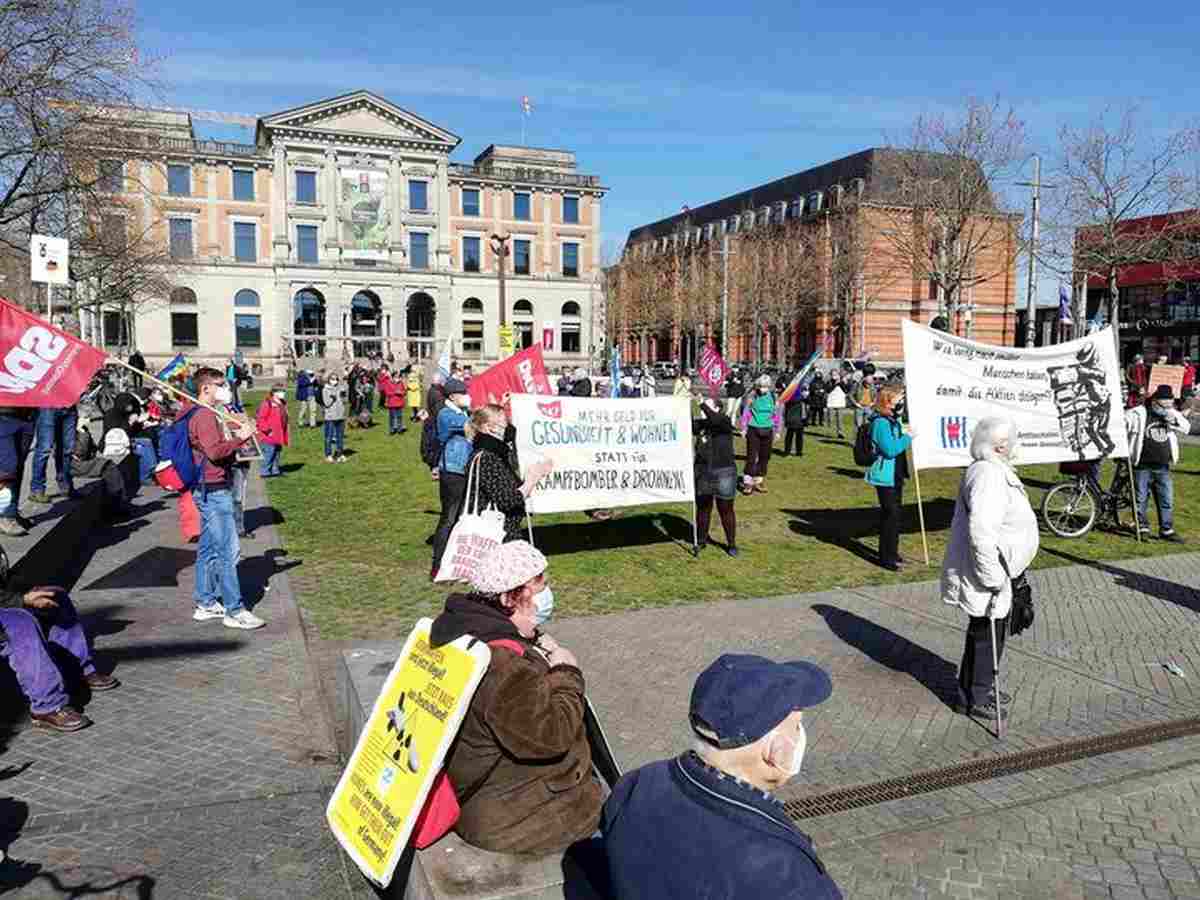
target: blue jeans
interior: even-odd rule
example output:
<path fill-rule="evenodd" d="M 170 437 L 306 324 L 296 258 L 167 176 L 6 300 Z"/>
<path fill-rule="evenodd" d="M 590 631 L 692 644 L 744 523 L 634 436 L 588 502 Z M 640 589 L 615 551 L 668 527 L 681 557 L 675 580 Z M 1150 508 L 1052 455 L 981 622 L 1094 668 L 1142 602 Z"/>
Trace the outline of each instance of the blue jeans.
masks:
<path fill-rule="evenodd" d="M 56 477 L 61 490 L 71 493 L 74 489 L 70 468 L 70 459 L 75 443 L 78 418 L 75 407 L 64 409 L 42 408 L 38 412 L 35 424 L 35 442 L 34 459 L 30 489 L 33 494 L 43 494 L 46 489 L 47 470 L 49 458 L 53 452 Z"/>
<path fill-rule="evenodd" d="M 345 419 L 339 420 L 326 420 L 324 428 L 325 448 L 325 457 L 333 456 L 335 447 L 339 455 L 343 453 L 345 425 Z"/>
<path fill-rule="evenodd" d="M 0 518 L 16 519 L 19 511 L 19 497 L 24 475 L 25 464 L 33 442 L 34 422 L 0 415 L 0 478 L 5 479 L 0 484 Z"/>
<path fill-rule="evenodd" d="M 274 444 L 262 443 L 263 458 L 261 461 L 260 473 L 263 477 L 281 474 L 279 463 L 282 453 L 282 446 Z"/>
<path fill-rule="evenodd" d="M 406 426 L 404 418 L 404 408 L 389 408 L 389 433 L 393 434 L 398 433 L 402 433 L 406 431 Z"/>
<path fill-rule="evenodd" d="M 1170 468 L 1164 467 L 1134 467 L 1134 479 L 1138 512 L 1139 526 L 1148 529 L 1147 509 L 1150 490 L 1153 489 L 1159 520 L 1159 529 L 1161 534 L 1173 533 L 1173 484 Z"/>
<path fill-rule="evenodd" d="M 240 549 L 234 513 L 234 497 L 229 489 L 208 492 L 199 487 L 192 495 L 201 516 L 201 528 L 196 559 L 194 601 L 197 606 L 210 606 L 222 602 L 227 615 L 235 614 L 244 608 L 237 570 L 237 561 Z"/>
<path fill-rule="evenodd" d="M 230 469 L 230 490 L 232 498 L 235 529 L 239 536 L 246 532 L 244 512 L 244 507 L 249 468 L 249 463 L 234 464 Z M 236 560 L 240 562 L 240 542 L 235 555 Z"/>
<path fill-rule="evenodd" d="M 130 450 L 138 456 L 139 464 L 139 482 L 144 484 L 150 479 L 158 463 L 158 457 L 153 442 L 149 437 L 132 437 Z"/>

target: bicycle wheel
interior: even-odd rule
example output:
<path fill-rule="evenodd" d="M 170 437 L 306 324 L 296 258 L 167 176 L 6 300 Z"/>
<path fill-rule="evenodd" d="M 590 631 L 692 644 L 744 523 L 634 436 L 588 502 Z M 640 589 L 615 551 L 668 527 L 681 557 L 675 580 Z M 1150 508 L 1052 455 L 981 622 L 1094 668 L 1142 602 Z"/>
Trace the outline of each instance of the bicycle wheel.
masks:
<path fill-rule="evenodd" d="M 1097 517 L 1098 505 L 1091 491 L 1077 481 L 1060 483 L 1046 493 L 1042 505 L 1042 515 L 1047 525 L 1054 534 L 1067 539 L 1085 535 L 1093 526 Z"/>

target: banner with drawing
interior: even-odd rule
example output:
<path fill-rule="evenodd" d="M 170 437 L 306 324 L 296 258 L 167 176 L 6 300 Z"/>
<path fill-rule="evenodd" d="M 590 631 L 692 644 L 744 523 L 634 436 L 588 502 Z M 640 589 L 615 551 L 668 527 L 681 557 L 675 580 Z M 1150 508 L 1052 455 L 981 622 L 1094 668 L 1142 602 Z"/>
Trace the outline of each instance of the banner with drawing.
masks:
<path fill-rule="evenodd" d="M 907 320 L 902 323 L 907 404 L 912 427 L 918 435 L 913 444 L 913 458 L 917 469 L 969 466 L 971 436 L 975 425 L 986 416 L 1003 416 L 1014 420 L 1019 434 L 1018 464 L 1076 461 L 1128 456 L 1119 371 L 1110 328 L 1068 343 L 1032 349 L 990 346 L 930 329 Z"/>
<path fill-rule="evenodd" d="M 523 394 L 511 397 L 512 422 L 516 430 L 517 451 L 523 470 L 543 459 L 553 460 L 555 469 L 541 480 L 527 504 L 533 514 L 673 502 L 693 502 L 693 456 L 690 397 L 666 397 L 621 399 L 558 397 L 553 399 Z"/>

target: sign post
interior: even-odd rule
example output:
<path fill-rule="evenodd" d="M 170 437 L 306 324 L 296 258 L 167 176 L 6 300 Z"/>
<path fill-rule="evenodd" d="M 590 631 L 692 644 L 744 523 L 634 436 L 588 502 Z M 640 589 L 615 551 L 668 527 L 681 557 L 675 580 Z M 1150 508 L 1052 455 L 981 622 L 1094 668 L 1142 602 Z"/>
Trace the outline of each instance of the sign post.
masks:
<path fill-rule="evenodd" d="M 31 271 L 31 281 L 35 283 L 45 283 L 46 287 L 47 321 L 53 324 L 52 293 L 52 285 L 57 284 L 65 285 L 69 283 L 69 244 L 67 239 L 40 235 L 31 235 L 30 249 Z"/>

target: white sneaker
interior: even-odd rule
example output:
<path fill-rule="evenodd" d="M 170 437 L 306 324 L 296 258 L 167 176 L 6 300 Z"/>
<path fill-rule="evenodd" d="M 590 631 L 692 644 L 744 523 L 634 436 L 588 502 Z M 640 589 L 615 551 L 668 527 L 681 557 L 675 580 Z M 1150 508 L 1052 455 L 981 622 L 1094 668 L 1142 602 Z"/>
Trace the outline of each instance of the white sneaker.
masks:
<path fill-rule="evenodd" d="M 242 609 L 233 615 L 225 615 L 223 619 L 223 623 L 225 627 L 249 630 L 256 629 L 262 627 L 266 624 L 265 621 L 255 615 L 246 609 Z"/>
<path fill-rule="evenodd" d="M 195 606 L 192 617 L 194 621 L 205 621 L 217 618 L 224 618 L 225 614 L 224 607 L 218 603 L 207 606 Z"/>

